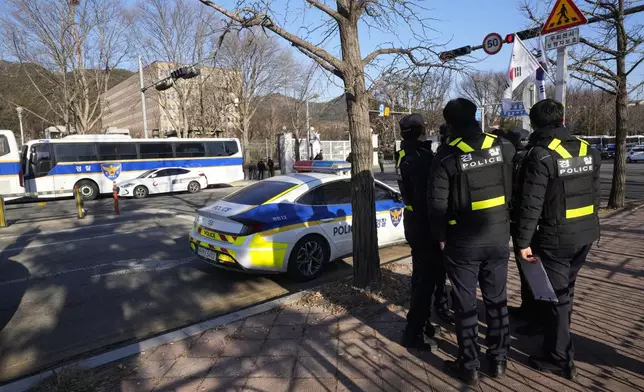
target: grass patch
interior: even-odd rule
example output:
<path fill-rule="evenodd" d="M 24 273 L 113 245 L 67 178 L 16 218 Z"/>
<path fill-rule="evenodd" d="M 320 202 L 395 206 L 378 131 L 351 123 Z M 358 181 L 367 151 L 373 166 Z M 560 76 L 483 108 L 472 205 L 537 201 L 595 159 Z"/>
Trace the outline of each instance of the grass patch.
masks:
<path fill-rule="evenodd" d="M 29 392 L 94 392 L 99 390 L 100 380 L 92 369 L 82 369 L 70 367 L 57 372 L 45 379 L 40 383 L 29 390 Z"/>

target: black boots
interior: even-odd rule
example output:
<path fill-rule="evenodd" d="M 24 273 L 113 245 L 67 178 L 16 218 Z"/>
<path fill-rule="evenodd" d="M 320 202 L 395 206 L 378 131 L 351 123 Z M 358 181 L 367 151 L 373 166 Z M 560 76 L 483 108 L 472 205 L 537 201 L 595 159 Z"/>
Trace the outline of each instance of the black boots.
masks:
<path fill-rule="evenodd" d="M 494 378 L 500 378 L 504 376 L 506 372 L 507 366 L 507 361 L 490 361 L 489 364 L 489 375 Z"/>
<path fill-rule="evenodd" d="M 427 336 L 423 331 L 417 332 L 410 331 L 407 327 L 403 333 L 401 344 L 403 347 L 421 350 L 431 351 L 436 350 L 438 346 L 437 342 L 433 339 Z"/>
<path fill-rule="evenodd" d="M 470 386 L 476 386 L 479 381 L 479 374 L 478 369 L 467 369 L 463 367 L 458 361 L 448 361 L 450 360 L 444 362 L 445 368 L 447 372 L 456 377 L 464 383 Z"/>
<path fill-rule="evenodd" d="M 537 370 L 542 372 L 554 374 L 572 381 L 576 381 L 577 373 L 574 362 L 567 366 L 562 366 L 554 361 L 550 358 L 545 356 L 530 356 L 530 365 Z"/>

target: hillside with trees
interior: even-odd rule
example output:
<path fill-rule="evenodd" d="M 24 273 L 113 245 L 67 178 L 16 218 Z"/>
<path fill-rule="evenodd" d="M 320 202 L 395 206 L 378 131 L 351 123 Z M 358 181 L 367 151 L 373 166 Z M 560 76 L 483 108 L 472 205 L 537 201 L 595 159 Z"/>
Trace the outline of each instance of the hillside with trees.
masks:
<path fill-rule="evenodd" d="M 24 64 L 0 60 L 0 105 L 0 128 L 19 132 L 19 123 L 15 107 L 20 106 L 24 108 L 23 119 L 23 125 L 26 138 L 37 138 L 43 136 L 42 132 L 46 128 L 53 125 L 62 125 L 59 116 L 48 106 L 48 99 L 57 100 L 55 87 L 50 81 L 54 76 L 42 67 L 34 64 Z M 108 89 L 130 77 L 134 72 L 121 69 L 113 69 L 111 73 L 108 84 Z M 95 89 L 90 94 L 95 98 L 98 94 Z"/>

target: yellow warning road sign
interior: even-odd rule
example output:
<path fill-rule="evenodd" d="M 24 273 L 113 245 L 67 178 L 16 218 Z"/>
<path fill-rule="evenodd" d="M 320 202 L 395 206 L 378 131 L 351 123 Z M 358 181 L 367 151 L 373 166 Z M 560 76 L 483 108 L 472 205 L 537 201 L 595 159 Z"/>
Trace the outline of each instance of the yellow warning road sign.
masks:
<path fill-rule="evenodd" d="M 541 33 L 542 35 L 566 29 L 585 24 L 587 23 L 587 19 L 572 0 L 557 0 L 547 20 L 542 29 Z"/>

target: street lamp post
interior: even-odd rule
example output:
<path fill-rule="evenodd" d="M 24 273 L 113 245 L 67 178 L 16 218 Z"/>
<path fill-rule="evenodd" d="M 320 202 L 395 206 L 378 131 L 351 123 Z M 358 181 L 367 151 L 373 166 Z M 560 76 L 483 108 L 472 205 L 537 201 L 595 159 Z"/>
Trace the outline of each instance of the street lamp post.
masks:
<path fill-rule="evenodd" d="M 140 83 L 140 90 L 142 110 L 143 124 L 144 138 L 148 138 L 147 115 L 146 109 L 145 92 L 144 77 L 143 72 L 142 61 L 141 56 L 138 56 L 139 75 Z"/>
<path fill-rule="evenodd" d="M 24 135 L 22 119 L 22 114 L 24 109 L 21 107 L 16 107 L 16 111 L 19 119 L 19 123 L 21 140 L 21 145 L 24 145 Z"/>
<path fill-rule="evenodd" d="M 309 106 L 309 102 L 311 99 L 315 99 L 319 97 L 320 96 L 316 94 L 306 99 L 306 119 L 307 141 L 307 156 L 311 158 L 312 152 L 310 140 L 310 133 L 311 129 L 310 125 Z"/>

